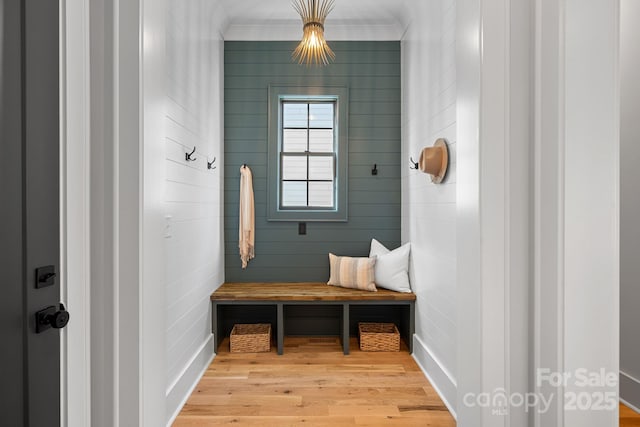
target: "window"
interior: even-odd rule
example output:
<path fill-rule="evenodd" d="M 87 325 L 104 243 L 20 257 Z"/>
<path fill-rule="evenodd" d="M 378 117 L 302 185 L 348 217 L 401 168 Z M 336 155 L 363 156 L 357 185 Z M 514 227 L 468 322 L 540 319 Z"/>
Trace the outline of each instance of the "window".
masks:
<path fill-rule="evenodd" d="M 347 221 L 346 196 L 347 147 L 346 126 L 347 92 L 346 88 L 308 88 L 270 87 L 269 146 L 269 220 L 284 221 Z"/>
<path fill-rule="evenodd" d="M 324 101 L 306 102 L 281 100 L 281 118 L 280 175 L 280 210 L 305 208 L 318 209 L 335 209 L 335 160 L 334 121 L 335 101 Z"/>

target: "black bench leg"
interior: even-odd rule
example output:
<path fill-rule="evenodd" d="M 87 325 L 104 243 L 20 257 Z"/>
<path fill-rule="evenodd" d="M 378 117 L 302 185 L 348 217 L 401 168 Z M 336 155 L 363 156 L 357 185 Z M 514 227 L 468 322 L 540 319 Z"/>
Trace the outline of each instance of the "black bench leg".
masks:
<path fill-rule="evenodd" d="M 349 355 L 350 351 L 350 339 L 349 328 L 350 322 L 349 303 L 345 303 L 343 306 L 343 329 L 342 333 L 343 347 L 343 351 L 344 355 Z"/>
<path fill-rule="evenodd" d="M 277 332 L 276 334 L 277 344 L 277 351 L 278 355 L 283 355 L 284 327 L 283 303 L 277 303 L 277 324 L 276 328 Z"/>
<path fill-rule="evenodd" d="M 220 340 L 218 326 L 218 310 L 217 303 L 213 301 L 212 306 L 212 332 L 214 335 L 214 343 L 215 347 L 214 352 L 217 353 Z"/>
<path fill-rule="evenodd" d="M 410 322 L 409 335 L 408 341 L 409 353 L 412 354 L 413 352 L 413 338 L 415 331 L 415 305 L 412 301 L 409 305 L 410 314 L 409 321 Z"/>

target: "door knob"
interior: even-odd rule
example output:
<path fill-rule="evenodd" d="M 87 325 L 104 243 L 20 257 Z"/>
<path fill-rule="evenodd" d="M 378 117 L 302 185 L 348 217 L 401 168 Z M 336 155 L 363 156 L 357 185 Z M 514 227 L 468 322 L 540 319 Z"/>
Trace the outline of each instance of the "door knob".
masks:
<path fill-rule="evenodd" d="M 36 333 L 40 333 L 50 328 L 60 329 L 65 327 L 68 323 L 71 316 L 62 303 L 60 303 L 58 308 L 51 306 L 44 309 L 36 313 Z"/>

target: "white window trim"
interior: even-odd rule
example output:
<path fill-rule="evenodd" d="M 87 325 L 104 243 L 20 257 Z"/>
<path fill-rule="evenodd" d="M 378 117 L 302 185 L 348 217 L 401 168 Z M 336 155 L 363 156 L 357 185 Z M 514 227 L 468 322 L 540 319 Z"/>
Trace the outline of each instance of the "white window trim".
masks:
<path fill-rule="evenodd" d="M 347 221 L 348 215 L 347 195 L 348 189 L 348 87 L 308 87 L 286 86 L 269 86 L 269 102 L 268 163 L 268 203 L 268 210 L 267 217 L 268 221 L 314 221 L 329 222 L 334 221 L 343 222 Z M 336 101 L 336 123 L 334 128 L 337 146 L 335 152 L 336 163 L 335 168 L 335 188 L 336 194 L 335 209 L 316 208 L 281 208 L 279 199 L 280 183 L 280 153 L 279 144 L 281 121 L 281 100 L 323 100 L 332 99 Z"/>

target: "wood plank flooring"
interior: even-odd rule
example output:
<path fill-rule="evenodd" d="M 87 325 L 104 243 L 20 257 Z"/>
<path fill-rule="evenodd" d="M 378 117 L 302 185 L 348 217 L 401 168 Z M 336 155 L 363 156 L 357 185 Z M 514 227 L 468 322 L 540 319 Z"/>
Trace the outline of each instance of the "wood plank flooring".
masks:
<path fill-rule="evenodd" d="M 455 421 L 406 349 L 398 353 L 379 353 L 359 352 L 356 339 L 351 340 L 352 354 L 343 356 L 341 345 L 337 338 L 286 338 L 284 355 L 278 356 L 273 348 L 270 353 L 229 353 L 228 338 L 221 344 L 219 352 L 189 399 L 173 425 L 179 427 L 230 425 L 239 426 L 332 426 L 391 426 L 446 427 L 455 426 Z"/>
<path fill-rule="evenodd" d="M 640 414 L 639 414 L 627 406 L 621 403 L 620 406 L 620 420 L 619 427 L 631 427 L 640 426 Z"/>

